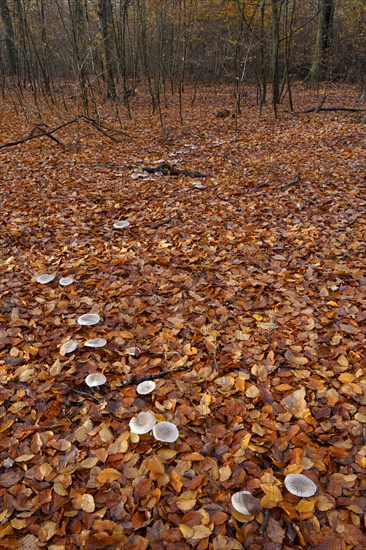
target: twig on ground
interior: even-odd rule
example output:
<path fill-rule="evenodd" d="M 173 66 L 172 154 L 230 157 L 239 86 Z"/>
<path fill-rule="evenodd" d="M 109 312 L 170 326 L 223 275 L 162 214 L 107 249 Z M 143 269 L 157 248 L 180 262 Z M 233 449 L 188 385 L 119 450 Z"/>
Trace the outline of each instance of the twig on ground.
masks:
<path fill-rule="evenodd" d="M 100 404 L 103 400 L 88 392 L 83 391 L 78 389 L 69 387 L 69 390 L 73 392 L 90 398 L 93 399 Z"/>
<path fill-rule="evenodd" d="M 60 145 L 65 146 L 62 142 L 53 136 L 53 134 L 60 130 L 78 122 L 82 121 L 93 126 L 97 130 L 110 140 L 116 143 L 120 141 L 108 132 L 120 133 L 126 136 L 128 135 L 123 132 L 107 129 L 100 124 L 93 120 L 83 115 L 81 115 L 69 121 L 65 122 L 54 128 L 50 130 L 34 134 L 35 129 L 39 128 L 38 124 L 27 137 L 0 145 L 0 149 L 6 148 L 22 144 L 34 139 L 44 137 L 48 137 L 56 142 Z M 43 124 L 42 126 L 48 126 Z"/>
<path fill-rule="evenodd" d="M 327 112 L 339 111 L 352 112 L 366 112 L 366 109 L 355 108 L 339 107 L 325 107 L 323 106 L 328 96 L 324 96 L 316 107 L 300 111 L 298 112 L 301 113 L 319 113 L 320 111 Z"/>
<path fill-rule="evenodd" d="M 301 176 L 299 172 L 298 171 L 295 175 L 293 180 L 280 186 L 281 191 L 282 190 L 286 189 L 291 186 L 296 184 L 299 183 Z"/>
<path fill-rule="evenodd" d="M 266 511 L 265 509 L 265 514 L 264 521 L 259 530 L 260 534 L 262 534 L 266 531 L 268 524 L 270 511 L 267 509 Z"/>
<path fill-rule="evenodd" d="M 196 177 L 205 178 L 210 176 L 210 174 L 205 174 L 198 171 L 193 171 L 181 170 L 173 167 L 167 163 L 162 163 L 157 166 L 153 167 L 146 166 L 142 166 L 142 170 L 148 173 L 160 173 L 164 175 L 170 175 L 177 176 L 181 175 L 189 177 Z"/>
<path fill-rule="evenodd" d="M 178 216 L 173 216 L 173 217 L 166 219 L 162 221 L 153 223 L 151 227 L 153 228 L 151 229 L 157 229 L 159 227 L 169 223 L 175 218 Z"/>

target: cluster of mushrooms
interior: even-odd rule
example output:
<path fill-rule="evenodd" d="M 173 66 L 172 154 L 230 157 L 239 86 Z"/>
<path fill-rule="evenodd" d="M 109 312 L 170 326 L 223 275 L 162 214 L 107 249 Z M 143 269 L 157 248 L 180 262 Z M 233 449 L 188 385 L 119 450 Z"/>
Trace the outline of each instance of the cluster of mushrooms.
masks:
<path fill-rule="evenodd" d="M 167 443 L 173 443 L 179 438 L 179 431 L 174 423 L 166 421 L 157 422 L 153 412 L 149 411 L 150 412 L 141 412 L 131 419 L 129 425 L 131 432 L 131 442 L 137 442 L 139 438 L 139 435 L 146 434 L 152 430 L 153 435 L 156 440 Z M 145 395 L 150 393 L 155 389 L 156 385 L 152 380 L 147 380 L 139 384 L 136 389 L 137 393 L 141 395 Z"/>
<path fill-rule="evenodd" d="M 179 432 L 175 424 L 167 421 L 157 422 L 153 412 L 141 412 L 136 417 L 132 418 L 129 424 L 131 432 L 131 442 L 138 442 L 139 435 L 146 434 L 152 430 L 154 438 L 159 441 L 167 443 L 173 443 L 179 438 Z M 104 374 L 95 372 L 86 376 L 85 382 L 89 388 L 96 388 L 106 383 L 107 379 Z M 100 323 L 100 318 L 98 314 L 89 313 L 80 316 L 77 321 L 80 326 L 92 326 Z M 139 384 L 136 389 L 140 395 L 145 395 L 150 393 L 154 390 L 156 386 L 155 382 L 147 380 Z M 94 338 L 85 341 L 83 345 L 87 347 L 98 348 L 104 347 L 107 342 L 104 338 Z M 67 354 L 71 353 L 77 349 L 78 343 L 73 340 L 67 340 L 61 347 L 63 353 Z M 47 284 L 55 279 L 55 274 L 44 274 L 37 277 L 37 282 L 41 284 Z M 59 283 L 64 287 L 74 282 L 74 277 L 66 277 L 60 279 Z M 129 226 L 131 224 L 126 220 L 114 223 L 115 229 L 121 229 Z M 138 348 L 133 349 L 138 350 Z"/>
<path fill-rule="evenodd" d="M 302 474 L 288 474 L 285 478 L 284 483 L 287 490 L 294 495 L 301 498 L 307 498 L 316 494 L 317 487 L 311 479 Z M 253 498 L 249 491 L 242 490 L 232 495 L 231 502 L 233 508 L 238 514 L 237 520 L 238 519 L 243 522 L 249 521 L 252 517 L 254 511 L 258 508 L 257 504 L 252 502 L 258 500 Z"/>
<path fill-rule="evenodd" d="M 139 441 L 139 436 L 152 432 L 155 440 L 167 443 L 174 443 L 179 437 L 178 428 L 172 422 L 164 421 L 157 422 L 153 411 L 141 412 L 131 419 L 129 423 L 131 434 L 131 440 L 134 444 Z M 285 477 L 284 483 L 287 490 L 292 494 L 302 498 L 312 497 L 317 490 L 315 483 L 309 478 L 302 474 L 290 474 Z M 231 502 L 234 509 L 239 515 L 240 520 L 246 522 L 253 514 L 252 494 L 248 491 L 242 490 L 232 495 Z M 85 382 L 90 388 L 100 387 L 108 380 L 103 373 L 91 373 L 86 377 Z M 97 314 L 84 314 L 78 318 L 77 324 L 87 326 L 96 325 L 101 320 Z M 139 384 L 136 389 L 137 393 L 141 395 L 148 395 L 156 388 L 156 384 L 150 379 Z M 83 343 L 87 347 L 100 348 L 108 342 L 103 338 L 93 338 Z M 63 353 L 72 353 L 78 346 L 77 341 L 69 340 L 62 345 Z M 51 282 L 55 279 L 55 274 L 43 274 L 37 278 L 37 282 L 44 284 Z M 114 223 L 113 227 L 117 229 L 123 229 L 129 226 L 130 222 L 123 220 Z M 74 277 L 64 277 L 59 280 L 60 286 L 66 286 L 74 282 Z"/>

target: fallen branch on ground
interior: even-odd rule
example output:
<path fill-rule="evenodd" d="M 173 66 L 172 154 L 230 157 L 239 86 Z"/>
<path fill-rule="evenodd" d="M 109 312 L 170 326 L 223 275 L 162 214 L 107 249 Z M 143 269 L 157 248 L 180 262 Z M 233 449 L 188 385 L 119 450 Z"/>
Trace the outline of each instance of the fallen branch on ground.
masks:
<path fill-rule="evenodd" d="M 108 129 L 92 119 L 83 115 L 81 115 L 71 120 L 61 124 L 53 129 L 49 130 L 42 131 L 38 133 L 34 133 L 34 130 L 40 129 L 40 125 L 36 125 L 30 134 L 26 137 L 16 141 L 10 142 L 0 145 L 0 149 L 6 148 L 14 146 L 20 145 L 34 139 L 44 137 L 49 137 L 59 144 L 63 146 L 62 142 L 53 136 L 53 134 L 62 129 L 66 127 L 81 121 L 91 125 L 110 140 L 116 142 L 114 143 L 119 143 L 119 140 L 114 137 L 110 132 L 122 134 L 128 136 L 124 132 L 113 130 Z M 46 124 L 42 124 L 42 126 L 47 126 Z"/>
<path fill-rule="evenodd" d="M 204 174 L 198 171 L 190 171 L 177 169 L 173 167 L 167 163 L 162 163 L 157 166 L 153 167 L 143 166 L 142 170 L 149 173 L 160 173 L 164 175 L 172 175 L 177 176 L 181 175 L 189 177 L 198 177 L 202 178 L 209 177 L 209 174 Z"/>
<path fill-rule="evenodd" d="M 293 180 L 280 186 L 281 191 L 282 190 L 286 189 L 291 186 L 296 184 L 299 183 L 301 177 L 299 172 L 298 171 L 295 175 Z"/>
<path fill-rule="evenodd" d="M 355 108 L 339 107 L 325 107 L 323 106 L 327 98 L 328 97 L 324 96 L 316 107 L 301 111 L 298 113 L 319 113 L 320 111 L 327 112 L 337 111 L 354 112 L 366 112 L 366 109 Z"/>

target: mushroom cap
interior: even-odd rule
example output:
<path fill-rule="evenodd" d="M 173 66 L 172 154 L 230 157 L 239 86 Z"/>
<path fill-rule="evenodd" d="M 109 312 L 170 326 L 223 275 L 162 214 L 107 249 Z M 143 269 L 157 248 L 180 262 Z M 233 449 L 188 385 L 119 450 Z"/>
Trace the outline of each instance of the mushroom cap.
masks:
<path fill-rule="evenodd" d="M 163 421 L 156 424 L 153 428 L 153 434 L 156 440 L 169 443 L 175 442 L 179 436 L 179 432 L 175 424 L 165 421 Z"/>
<path fill-rule="evenodd" d="M 137 385 L 136 389 L 137 393 L 141 395 L 145 395 L 150 393 L 156 388 L 156 384 L 154 381 L 150 380 L 146 380 Z"/>
<path fill-rule="evenodd" d="M 287 489 L 290 493 L 302 498 L 305 497 L 310 497 L 314 495 L 317 491 L 317 487 L 313 481 L 305 475 L 301 474 L 288 474 L 285 479 L 284 482 Z"/>
<path fill-rule="evenodd" d="M 100 319 L 99 315 L 95 314 L 84 314 L 79 317 L 77 321 L 79 325 L 82 325 L 89 326 L 97 324 L 100 320 Z"/>
<path fill-rule="evenodd" d="M 248 509 L 244 503 L 243 495 L 250 495 L 252 494 L 248 491 L 241 491 L 232 495 L 231 500 L 232 505 L 235 510 L 241 514 L 246 515 L 251 515 L 251 513 Z"/>
<path fill-rule="evenodd" d="M 68 340 L 70 341 L 65 342 L 61 347 L 64 353 L 67 354 L 71 353 L 76 350 L 77 346 L 78 348 L 78 344 L 77 342 L 73 340 Z"/>
<path fill-rule="evenodd" d="M 85 383 L 90 387 L 98 387 L 104 384 L 107 380 L 106 376 L 104 374 L 100 373 L 90 373 L 85 379 Z"/>
<path fill-rule="evenodd" d="M 74 281 L 74 277 L 72 276 L 68 277 L 64 277 L 60 278 L 59 283 L 62 286 L 67 286 L 73 283 Z"/>
<path fill-rule="evenodd" d="M 96 338 L 88 340 L 84 343 L 84 346 L 89 347 L 96 348 L 100 348 L 105 346 L 107 342 L 108 341 L 103 338 Z"/>
<path fill-rule="evenodd" d="M 37 282 L 41 284 L 46 284 L 53 281 L 55 278 L 55 274 L 42 274 L 37 278 Z"/>
<path fill-rule="evenodd" d="M 125 348 L 125 353 L 130 356 L 136 357 L 136 358 L 140 357 L 141 351 L 141 349 L 140 348 L 136 346 L 132 346 L 132 347 Z"/>
<path fill-rule="evenodd" d="M 153 429 L 156 423 L 156 419 L 153 413 L 149 412 L 140 412 L 137 416 L 132 418 L 129 424 L 131 432 L 138 434 L 143 434 L 148 433 L 152 429 Z"/>
<path fill-rule="evenodd" d="M 118 221 L 113 224 L 113 227 L 117 229 L 123 229 L 129 226 L 130 224 L 131 223 L 127 220 L 120 220 L 122 221 Z"/>

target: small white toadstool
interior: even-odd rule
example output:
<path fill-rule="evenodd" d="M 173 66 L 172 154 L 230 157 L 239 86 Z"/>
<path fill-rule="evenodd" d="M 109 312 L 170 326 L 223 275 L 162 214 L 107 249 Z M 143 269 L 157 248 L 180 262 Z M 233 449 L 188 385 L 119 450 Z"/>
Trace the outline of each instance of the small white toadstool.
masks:
<path fill-rule="evenodd" d="M 127 220 L 120 220 L 122 221 L 118 221 L 113 224 L 113 227 L 117 229 L 122 229 L 127 228 L 130 224 L 131 223 Z"/>
<path fill-rule="evenodd" d="M 84 346 L 89 347 L 96 348 L 100 348 L 105 346 L 107 342 L 108 341 L 103 338 L 96 338 L 88 340 L 84 343 Z"/>
<path fill-rule="evenodd" d="M 107 379 L 105 375 L 101 373 L 91 373 L 85 378 L 85 382 L 90 388 L 94 387 L 98 387 L 106 383 Z"/>
<path fill-rule="evenodd" d="M 151 380 L 147 380 L 138 384 L 136 389 L 137 393 L 141 395 L 145 395 L 151 393 L 156 387 L 156 383 Z"/>
<path fill-rule="evenodd" d="M 246 495 L 250 495 L 252 494 L 248 491 L 241 491 L 232 495 L 231 500 L 232 505 L 234 509 L 238 512 L 243 515 L 251 515 L 251 513 L 246 506 L 244 502 L 245 496 Z"/>
<path fill-rule="evenodd" d="M 62 286 L 67 286 L 73 283 L 74 281 L 74 277 L 72 276 L 68 277 L 64 277 L 60 278 L 59 283 Z"/>
<path fill-rule="evenodd" d="M 311 479 L 306 476 L 302 474 L 290 474 L 286 476 L 284 482 L 286 487 L 288 491 L 292 494 L 302 498 L 305 497 L 309 497 L 313 496 L 316 492 L 317 488 L 315 484 Z"/>
<path fill-rule="evenodd" d="M 153 429 L 153 434 L 155 439 L 159 441 L 170 443 L 175 442 L 179 436 L 179 432 L 175 424 L 165 421 L 163 421 L 156 424 Z"/>
<path fill-rule="evenodd" d="M 130 356 L 138 358 L 141 354 L 141 350 L 140 348 L 136 346 L 131 346 L 133 347 L 125 348 L 125 353 Z"/>
<path fill-rule="evenodd" d="M 79 317 L 77 321 L 79 325 L 83 325 L 88 326 L 96 325 L 100 320 L 100 319 L 99 315 L 95 314 L 84 314 Z"/>
<path fill-rule="evenodd" d="M 141 412 L 135 417 L 131 419 L 129 424 L 131 432 L 137 434 L 144 434 L 149 432 L 154 427 L 156 423 L 156 419 L 153 413 L 149 412 Z"/>
<path fill-rule="evenodd" d="M 199 181 L 195 181 L 194 183 L 193 181 L 193 185 L 198 189 L 202 189 L 204 188 L 203 184 Z"/>
<path fill-rule="evenodd" d="M 61 346 L 61 350 L 66 354 L 73 353 L 71 352 L 75 351 L 78 346 L 78 344 L 77 342 L 73 340 L 70 340 L 66 342 Z"/>
<path fill-rule="evenodd" d="M 42 274 L 37 278 L 37 282 L 41 284 L 46 284 L 53 281 L 55 279 L 55 275 L 53 274 Z"/>

